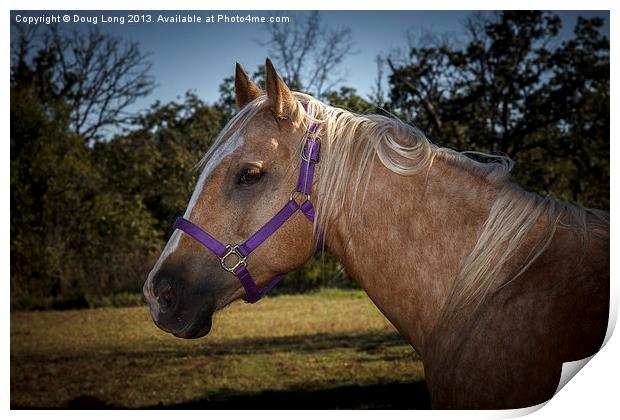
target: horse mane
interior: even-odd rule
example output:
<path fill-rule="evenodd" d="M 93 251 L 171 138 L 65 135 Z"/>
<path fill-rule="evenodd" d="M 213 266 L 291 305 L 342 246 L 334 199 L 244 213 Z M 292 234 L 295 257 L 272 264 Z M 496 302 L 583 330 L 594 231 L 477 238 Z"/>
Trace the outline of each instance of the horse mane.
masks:
<path fill-rule="evenodd" d="M 497 186 L 498 193 L 486 219 L 479 232 L 477 242 L 460 267 L 460 274 L 451 293 L 447 307 L 459 309 L 472 303 L 481 303 L 485 297 L 514 280 L 527 270 L 549 246 L 558 227 L 576 229 L 585 246 L 588 229 L 603 233 L 609 225 L 609 215 L 597 210 L 585 209 L 548 197 L 525 191 L 511 181 L 510 175 L 515 163 L 509 156 L 470 151 L 460 152 L 433 144 L 419 129 L 403 122 L 394 116 L 362 115 L 327 105 L 307 95 L 297 94 L 298 99 L 308 102 L 307 125 L 314 121 L 319 124 L 321 139 L 321 169 L 318 186 L 316 225 L 325 231 L 338 215 L 347 214 L 349 225 L 360 207 L 355 203 L 363 202 L 372 171 L 374 156 L 388 169 L 397 174 L 406 176 L 429 171 L 435 159 L 439 158 L 459 166 Z M 503 273 L 509 261 L 514 259 L 527 237 L 536 227 L 535 242 L 526 256 L 507 275 Z M 472 159 L 470 156 L 486 159 L 487 163 Z M 588 211 L 596 217 L 587 219 Z M 543 218 L 547 223 L 538 223 Z"/>
<path fill-rule="evenodd" d="M 319 125 L 321 152 L 317 194 L 314 199 L 316 208 L 315 231 L 320 227 L 326 233 L 337 216 L 346 215 L 348 225 L 352 223 L 364 199 L 372 173 L 375 156 L 388 170 L 407 177 L 425 171 L 427 175 L 435 159 L 439 158 L 459 166 L 497 186 L 498 193 L 485 221 L 480 229 L 477 242 L 461 265 L 459 277 L 448 299 L 449 307 L 458 309 L 474 302 L 481 303 L 485 297 L 512 281 L 528 269 L 549 246 L 558 227 L 570 228 L 582 233 L 581 237 L 584 242 L 588 239 L 585 233 L 591 228 L 603 233 L 609 226 L 609 214 L 596 210 L 584 209 L 552 198 L 525 191 L 510 181 L 510 174 L 515 162 L 510 157 L 471 151 L 460 152 L 433 144 L 419 129 L 403 122 L 394 116 L 363 115 L 327 105 L 309 95 L 295 92 L 295 98 L 306 103 L 307 112 L 299 105 L 294 110 L 293 120 L 302 117 L 307 128 L 313 121 Z M 232 133 L 244 127 L 266 103 L 266 96 L 262 95 L 247 105 L 229 121 L 198 165 L 204 165 L 217 147 Z M 527 255 L 509 274 L 503 275 L 508 262 L 514 259 L 524 241 L 536 226 L 537 239 Z M 487 162 L 476 161 L 469 156 L 484 158 Z M 596 217 L 587 219 L 588 211 Z M 304 139 L 300 139 L 299 148 L 303 147 Z M 538 223 L 543 217 L 548 223 Z"/>

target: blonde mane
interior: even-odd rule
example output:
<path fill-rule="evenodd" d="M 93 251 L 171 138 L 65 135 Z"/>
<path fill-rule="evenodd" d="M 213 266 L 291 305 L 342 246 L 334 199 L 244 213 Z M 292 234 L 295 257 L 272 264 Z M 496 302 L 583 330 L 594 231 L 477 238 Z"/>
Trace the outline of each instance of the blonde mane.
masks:
<path fill-rule="evenodd" d="M 514 163 L 509 157 L 468 151 L 459 152 L 432 144 L 420 130 L 393 117 L 377 115 L 361 115 L 327 105 L 308 95 L 293 93 L 298 100 L 307 103 L 307 113 L 299 105 L 294 112 L 293 119 L 303 117 L 307 128 L 313 122 L 318 123 L 321 140 L 320 174 L 317 187 L 318 194 L 313 198 L 316 209 L 315 230 L 319 226 L 326 232 L 337 217 L 344 214 L 349 224 L 353 221 L 364 200 L 375 156 L 389 170 L 399 175 L 408 176 L 425 171 L 427 175 L 435 159 L 439 157 L 460 166 L 498 186 L 498 194 L 480 231 L 477 242 L 460 267 L 460 275 L 448 300 L 449 306 L 457 309 L 474 302 L 479 303 L 488 295 L 512 281 L 528 269 L 548 247 L 558 227 L 567 227 L 580 232 L 583 241 L 587 240 L 586 232 L 590 229 L 604 232 L 609 224 L 608 214 L 594 210 L 588 210 L 596 216 L 593 221 L 588 219 L 586 210 L 551 198 L 524 191 L 509 180 Z M 264 94 L 247 105 L 229 121 L 199 164 L 203 166 L 215 150 L 231 133 L 244 127 L 266 103 Z M 534 243 L 525 259 L 521 259 L 509 273 L 504 273 L 507 263 L 513 259 L 536 225 Z M 490 162 L 480 162 L 468 157 L 473 155 L 485 158 Z M 304 143 L 300 138 L 300 149 Z"/>

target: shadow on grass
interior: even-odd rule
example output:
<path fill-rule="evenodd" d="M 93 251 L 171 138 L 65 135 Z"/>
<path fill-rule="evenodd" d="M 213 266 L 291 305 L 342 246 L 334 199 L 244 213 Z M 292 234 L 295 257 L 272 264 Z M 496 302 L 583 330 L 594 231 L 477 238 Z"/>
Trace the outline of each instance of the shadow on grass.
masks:
<path fill-rule="evenodd" d="M 426 385 L 424 381 L 409 383 L 399 383 L 377 384 L 362 386 L 354 385 L 338 387 L 329 389 L 307 390 L 267 391 L 255 394 L 247 393 L 239 394 L 230 394 L 224 391 L 207 399 L 192 401 L 168 406 L 160 405 L 142 408 L 149 409 L 230 409 L 241 410 L 252 409 L 256 410 L 269 409 L 430 409 L 430 399 Z M 83 396 L 70 401 L 65 408 L 78 409 L 113 409 L 124 408 L 110 405 L 94 397 Z"/>
<path fill-rule="evenodd" d="M 283 352 L 288 353 L 331 351 L 340 349 L 356 351 L 358 362 L 367 357 L 369 360 L 420 359 L 413 350 L 393 351 L 400 346 L 409 346 L 396 331 L 377 331 L 369 333 L 355 333 L 296 335 L 277 337 L 245 338 L 218 342 L 205 342 L 205 346 L 197 346 L 190 349 L 156 348 L 128 351 L 116 351 L 110 348 L 85 354 L 71 355 L 47 354 L 43 355 L 24 354 L 11 356 L 11 366 L 19 366 L 22 359 L 43 366 L 65 363 L 108 366 L 113 369 L 117 360 L 132 360 L 136 370 L 162 362 L 169 363 L 173 358 L 231 355 L 240 356 Z M 406 383 L 400 382 L 336 386 L 332 383 L 310 385 L 306 388 L 296 388 L 279 391 L 249 392 L 223 389 L 203 399 L 165 406 L 159 405 L 144 408 L 179 409 L 375 409 L 383 408 L 400 409 L 430 409 L 430 398 L 424 381 Z M 106 409 L 125 408 L 116 405 L 110 400 L 104 401 L 95 396 L 75 394 L 59 408 L 82 409 Z M 12 409 L 31 408 L 43 408 L 10 405 Z"/>
<path fill-rule="evenodd" d="M 210 342 L 206 341 L 204 345 L 196 348 L 179 350 L 169 349 L 151 350 L 150 354 L 157 353 L 167 356 L 186 356 L 193 352 L 198 352 L 202 355 L 246 355 L 267 354 L 283 352 L 308 353 L 339 348 L 349 348 L 368 353 L 381 352 L 382 349 L 409 344 L 395 331 L 385 331 L 385 332 L 329 334 L 325 333 L 294 335 L 275 337 L 248 338 L 229 340 L 222 342 Z"/>
<path fill-rule="evenodd" d="M 312 352 L 337 348 L 354 348 L 360 351 L 372 352 L 381 348 L 405 345 L 409 345 L 396 331 L 387 331 L 385 332 L 329 334 L 324 333 L 297 335 L 292 335 L 281 337 L 269 337 L 254 339 L 232 340 L 225 343 L 210 345 L 206 346 L 205 350 L 214 354 L 232 354 L 286 352 Z"/>
<path fill-rule="evenodd" d="M 80 355 L 40 354 L 12 355 L 12 363 L 18 361 L 23 358 L 41 363 L 53 363 L 65 360 L 89 360 L 127 357 L 133 360 L 158 358 L 179 358 L 197 355 L 204 356 L 269 354 L 282 352 L 307 353 L 341 348 L 356 350 L 370 355 L 374 354 L 380 355 L 390 348 L 398 346 L 409 346 L 397 332 L 393 331 L 385 332 L 329 334 L 325 333 L 296 335 L 277 337 L 248 338 L 228 340 L 221 342 L 211 342 L 205 341 L 204 345 L 188 348 L 169 346 L 162 348 L 149 347 L 142 350 L 133 351 L 108 349 L 103 353 L 92 353 Z M 420 358 L 412 348 L 408 357 Z M 384 360 L 389 360 L 390 356 L 386 355 Z"/>

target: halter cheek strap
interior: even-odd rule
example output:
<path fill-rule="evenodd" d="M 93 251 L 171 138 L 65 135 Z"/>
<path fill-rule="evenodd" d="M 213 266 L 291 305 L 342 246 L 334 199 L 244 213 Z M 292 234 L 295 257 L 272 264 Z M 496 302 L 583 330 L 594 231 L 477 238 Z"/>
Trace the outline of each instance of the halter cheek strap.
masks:
<path fill-rule="evenodd" d="M 315 210 L 310 199 L 315 167 L 319 160 L 320 139 L 317 134 L 318 129 L 317 124 L 313 123 L 309 126 L 301 156 L 301 166 L 296 186 L 287 202 L 280 211 L 243 243 L 239 244 L 223 244 L 199 227 L 188 220 L 181 217 L 176 219 L 173 229 L 178 229 L 191 236 L 219 258 L 222 268 L 237 277 L 243 286 L 246 292 L 244 300 L 249 303 L 254 303 L 267 293 L 280 281 L 285 277 L 285 273 L 277 275 L 265 286 L 259 289 L 256 284 L 248 269 L 247 260 L 248 256 L 275 232 L 298 211 L 301 211 L 310 222 L 314 224 Z M 323 236 L 321 232 L 315 253 L 321 252 Z M 301 194 L 304 199 L 299 205 L 295 199 L 296 194 Z"/>

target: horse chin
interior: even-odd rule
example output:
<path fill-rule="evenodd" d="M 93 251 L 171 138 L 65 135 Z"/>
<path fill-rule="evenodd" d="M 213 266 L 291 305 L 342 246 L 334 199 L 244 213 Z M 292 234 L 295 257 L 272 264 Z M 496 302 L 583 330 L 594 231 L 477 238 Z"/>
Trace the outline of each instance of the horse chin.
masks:
<path fill-rule="evenodd" d="M 210 332 L 212 325 L 212 317 L 210 316 L 205 319 L 198 321 L 198 320 L 190 324 L 185 328 L 181 331 L 177 332 L 173 332 L 173 335 L 179 338 L 188 339 L 197 339 L 206 336 Z"/>

